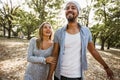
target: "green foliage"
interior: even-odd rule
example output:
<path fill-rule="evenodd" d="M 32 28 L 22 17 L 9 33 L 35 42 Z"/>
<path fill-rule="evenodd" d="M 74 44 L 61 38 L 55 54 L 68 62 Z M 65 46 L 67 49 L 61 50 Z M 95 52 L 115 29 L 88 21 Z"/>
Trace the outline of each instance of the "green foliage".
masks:
<path fill-rule="evenodd" d="M 11 3 L 10 5 L 7 3 L 3 2 L 0 0 L 0 3 L 4 4 L 3 5 L 3 6 L 0 10 L 0 25 L 5 29 L 4 32 L 6 32 L 6 30 L 10 33 L 12 32 L 13 34 L 17 35 L 19 31 L 22 31 L 26 37 L 30 38 L 32 34 L 33 36 L 36 31 L 37 28 L 38 30 L 38 25 L 42 24 L 41 23 L 46 21 L 51 23 L 52 25 L 56 25 L 57 23 L 56 19 L 55 19 L 60 10 L 62 4 L 64 0 L 25 0 L 24 4 L 28 3 L 26 4 L 33 10 L 29 12 L 27 12 L 21 8 L 20 7 L 22 6 L 12 6 L 12 1 L 13 0 L 8 1 Z M 14 28 L 16 28 L 17 26 L 17 30 L 15 32 Z"/>
<path fill-rule="evenodd" d="M 17 11 L 18 10 L 20 6 L 13 6 L 12 4 L 12 0 L 10 0 L 8 4 L 8 2 L 6 3 L 1 1 L 1 6 L 3 7 L 0 8 L 1 20 L 2 21 L 1 24 L 4 30 L 4 36 L 5 34 L 6 29 L 8 32 L 8 38 L 12 37 L 11 36 L 11 32 L 14 34 L 15 33 L 13 29 L 12 29 L 14 26 L 14 19 L 16 15 Z M 10 3 L 10 4 L 9 5 L 9 3 Z"/>
<path fill-rule="evenodd" d="M 80 16 L 78 20 L 79 20 L 81 24 L 87 26 L 88 28 L 89 20 L 89 16 L 93 6 L 92 7 L 93 0 L 91 0 L 90 4 L 88 6 L 88 2 L 87 5 L 85 8 L 81 9 L 80 14 Z M 87 3 L 87 0 L 86 1 Z"/>
<path fill-rule="evenodd" d="M 99 29 L 99 37 L 101 40 L 101 41 L 103 44 L 102 46 L 104 47 L 104 43 L 105 43 L 109 46 L 116 47 L 120 47 L 120 41 L 119 43 L 120 37 L 120 36 L 117 35 L 120 34 L 120 7 L 118 7 L 120 4 L 117 3 L 120 3 L 120 1 L 116 0 L 117 1 L 105 0 L 97 0 L 96 4 L 94 6 L 96 9 L 95 16 L 95 20 L 99 20 L 99 25 L 97 24 L 92 28 L 93 30 L 93 35 L 97 33 Z M 97 26 L 99 27 L 94 27 Z"/>
<path fill-rule="evenodd" d="M 20 17 L 19 22 L 21 31 L 25 34 L 23 35 L 27 35 L 27 38 L 30 39 L 31 35 L 32 34 L 33 34 L 36 29 L 38 29 L 39 22 L 39 18 L 38 20 L 35 15 L 31 13 L 26 12 L 22 10 L 21 10 L 19 15 Z"/>
<path fill-rule="evenodd" d="M 52 18 L 55 18 L 57 14 L 58 14 L 61 7 L 61 5 L 63 2 L 63 0 L 26 0 L 26 1 L 29 6 L 29 7 L 33 9 L 40 20 L 40 23 L 38 24 L 40 24 L 45 21 L 47 21 L 51 23 L 52 24 L 53 24 L 55 20 Z"/>

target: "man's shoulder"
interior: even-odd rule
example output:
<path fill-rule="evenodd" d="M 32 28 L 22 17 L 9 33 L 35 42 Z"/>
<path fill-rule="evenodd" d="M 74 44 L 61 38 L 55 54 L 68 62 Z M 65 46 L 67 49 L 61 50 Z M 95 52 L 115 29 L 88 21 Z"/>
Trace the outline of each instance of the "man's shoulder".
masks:
<path fill-rule="evenodd" d="M 82 29 L 90 29 L 86 26 L 81 26 Z"/>
<path fill-rule="evenodd" d="M 85 26 L 81 26 L 81 30 L 85 31 L 89 31 L 89 28 Z"/>
<path fill-rule="evenodd" d="M 62 33 L 65 29 L 65 27 L 62 27 L 58 29 L 57 28 L 56 33 Z"/>

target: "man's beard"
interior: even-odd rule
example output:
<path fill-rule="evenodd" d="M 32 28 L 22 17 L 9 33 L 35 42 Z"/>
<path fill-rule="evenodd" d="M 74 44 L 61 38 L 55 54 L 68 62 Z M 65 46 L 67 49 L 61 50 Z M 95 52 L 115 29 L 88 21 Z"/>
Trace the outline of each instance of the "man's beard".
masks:
<path fill-rule="evenodd" d="M 68 20 L 67 18 L 68 22 L 75 22 L 75 18 L 68 18 Z"/>
<path fill-rule="evenodd" d="M 75 22 L 76 17 L 75 17 L 71 14 L 70 16 L 69 14 L 67 18 L 68 22 Z"/>

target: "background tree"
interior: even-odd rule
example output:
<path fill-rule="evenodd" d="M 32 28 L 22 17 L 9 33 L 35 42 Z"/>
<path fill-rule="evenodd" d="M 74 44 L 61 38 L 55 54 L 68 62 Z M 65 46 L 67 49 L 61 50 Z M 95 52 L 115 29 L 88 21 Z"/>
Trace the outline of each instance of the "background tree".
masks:
<path fill-rule="evenodd" d="M 95 15 L 96 20 L 99 20 L 99 24 L 100 28 L 98 26 L 99 33 L 99 37 L 101 41 L 101 50 L 104 50 L 104 47 L 105 43 L 108 43 L 108 46 L 110 46 L 111 41 L 110 43 L 111 39 L 112 41 L 112 36 L 116 36 L 114 35 L 118 34 L 119 30 L 118 29 L 119 23 L 119 19 L 120 19 L 118 14 L 117 17 L 112 18 L 114 17 L 111 16 L 115 16 L 116 13 L 120 13 L 120 9 L 119 9 L 117 4 L 116 3 L 116 2 L 119 3 L 120 1 L 115 0 L 117 1 L 108 0 L 110 1 L 106 0 L 96 0 L 96 2 L 94 6 L 96 8 Z M 115 39 L 114 42 L 116 41 Z M 115 8 L 116 5 L 116 9 Z M 109 49 L 109 47 L 107 48 Z M 114 7 L 111 7 L 112 6 Z"/>
<path fill-rule="evenodd" d="M 34 33 L 37 28 L 38 30 L 38 26 L 39 20 L 34 14 L 26 12 L 27 11 L 20 10 L 20 15 L 19 13 L 20 19 L 19 18 L 20 29 L 19 27 L 20 31 L 22 31 L 24 35 L 27 35 L 27 39 L 30 39 L 32 35 L 30 35 Z"/>
<path fill-rule="evenodd" d="M 82 24 L 88 27 L 89 25 L 89 23 L 90 13 L 93 7 L 92 3 L 93 5 L 93 0 L 90 0 L 89 4 L 88 1 L 89 0 L 86 0 L 86 2 L 87 6 L 85 8 L 81 9 L 80 14 L 79 20 L 81 24 Z"/>
<path fill-rule="evenodd" d="M 4 14 L 3 16 L 1 12 L 0 15 L 0 31 L 3 31 L 3 37 L 5 37 L 6 32 L 7 31 L 5 30 L 9 28 L 6 28 L 6 20 L 5 21 Z"/>
<path fill-rule="evenodd" d="M 11 32 L 14 31 L 12 29 L 13 25 L 12 21 L 13 21 L 15 14 L 16 16 L 17 10 L 18 8 L 19 10 L 19 6 L 13 6 L 12 4 L 12 0 L 10 0 L 10 1 L 6 3 L 4 1 L 4 3 L 1 1 L 0 1 L 2 5 L 2 9 L 0 9 L 0 11 L 2 15 L 4 18 L 1 18 L 5 20 L 3 21 L 6 21 L 6 25 L 7 23 L 6 28 L 4 25 L 4 30 L 5 28 L 8 32 L 8 38 L 12 37 L 11 36 Z M 7 28 L 7 26 L 8 26 L 8 27 Z"/>
<path fill-rule="evenodd" d="M 117 47 L 117 48 L 119 47 L 120 48 L 120 42 L 119 41 L 120 40 L 120 37 L 119 34 L 120 34 L 120 8 L 116 6 L 120 5 L 120 4 L 118 4 L 118 3 L 120 3 L 120 1 L 119 2 L 117 2 L 117 4 L 116 4 L 116 2 L 114 2 L 115 6 L 113 8 L 109 8 L 109 12 L 110 14 L 109 14 L 109 20 L 108 20 L 108 23 L 111 28 L 110 28 L 110 31 L 113 31 L 112 34 L 109 36 L 109 38 L 107 39 L 107 49 L 109 49 L 110 48 L 110 46 Z M 117 4 L 118 4 L 118 5 Z M 114 45 L 114 46 L 113 45 Z"/>
<path fill-rule="evenodd" d="M 96 43 L 96 41 L 97 37 L 98 39 L 99 33 L 100 28 L 98 28 L 99 26 L 99 24 L 94 25 L 93 28 L 92 26 L 90 30 L 91 30 L 93 39 L 94 47 Z"/>
<path fill-rule="evenodd" d="M 55 25 L 57 23 L 56 18 L 57 18 L 57 14 L 59 13 L 62 3 L 63 5 L 63 0 L 26 0 L 26 2 L 29 6 L 31 8 L 35 11 L 35 13 L 40 20 L 39 24 L 40 24 L 45 21 L 47 21 L 51 23 L 53 25 Z"/>

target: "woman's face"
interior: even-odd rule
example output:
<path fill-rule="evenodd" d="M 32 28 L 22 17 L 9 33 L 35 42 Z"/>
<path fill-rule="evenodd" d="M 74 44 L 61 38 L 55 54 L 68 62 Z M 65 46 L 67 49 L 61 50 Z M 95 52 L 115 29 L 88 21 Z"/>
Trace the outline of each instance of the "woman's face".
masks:
<path fill-rule="evenodd" d="M 52 34 L 52 28 L 50 24 L 44 24 L 43 29 L 43 36 L 50 37 Z"/>

